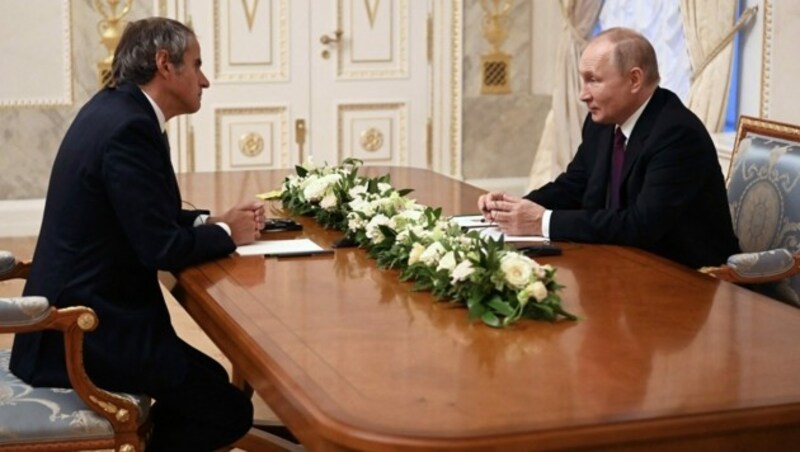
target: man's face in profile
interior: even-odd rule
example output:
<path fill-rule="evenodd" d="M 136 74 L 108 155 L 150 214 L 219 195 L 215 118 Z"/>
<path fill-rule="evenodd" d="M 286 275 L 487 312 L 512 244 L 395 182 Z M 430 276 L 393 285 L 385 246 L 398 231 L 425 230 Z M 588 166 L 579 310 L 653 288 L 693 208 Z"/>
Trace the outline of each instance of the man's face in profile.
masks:
<path fill-rule="evenodd" d="M 196 38 L 192 37 L 190 40 L 184 53 L 182 66 L 176 69 L 176 75 L 172 81 L 171 86 L 177 107 L 180 111 L 177 114 L 193 113 L 199 110 L 201 103 L 202 91 L 211 85 L 201 69 L 202 61 L 200 55 L 200 47 Z"/>
<path fill-rule="evenodd" d="M 613 60 L 613 53 L 614 45 L 607 40 L 601 38 L 590 43 L 582 54 L 579 67 L 582 84 L 580 98 L 587 106 L 594 122 L 602 124 L 622 124 L 627 118 L 630 113 L 632 103 L 635 99 L 632 92 L 632 83 L 630 78 L 619 72 Z"/>

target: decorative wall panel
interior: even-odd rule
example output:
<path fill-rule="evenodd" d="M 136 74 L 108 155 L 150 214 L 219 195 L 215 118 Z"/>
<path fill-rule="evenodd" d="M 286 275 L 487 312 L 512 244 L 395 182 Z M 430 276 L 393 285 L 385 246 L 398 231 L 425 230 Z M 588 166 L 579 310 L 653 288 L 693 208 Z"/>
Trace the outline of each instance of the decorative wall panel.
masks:
<path fill-rule="evenodd" d="M 289 166 L 289 148 L 288 109 L 284 106 L 236 108 L 220 108 L 215 110 L 216 170 L 257 169 L 280 168 Z"/>
<path fill-rule="evenodd" d="M 341 79 L 386 78 L 408 78 L 409 24 L 407 0 L 337 0 L 337 18 L 338 30 L 343 31 L 337 54 L 337 76 Z"/>
<path fill-rule="evenodd" d="M 338 108 L 338 161 L 348 158 L 357 158 L 368 164 L 378 164 L 406 166 L 408 162 L 407 135 L 407 106 L 403 103 L 381 103 L 379 104 L 341 104 Z"/>
<path fill-rule="evenodd" d="M 3 59 L 3 73 L 0 85 L 0 107 L 37 106 L 54 106 L 71 105 L 73 101 L 72 80 L 71 10 L 69 1 L 34 0 L 25 2 L 17 1 L 0 1 L 0 53 Z"/>
<path fill-rule="evenodd" d="M 289 34 L 288 25 L 289 7 L 288 0 L 214 0 L 214 77 L 216 81 L 259 81 L 283 81 L 289 79 Z"/>

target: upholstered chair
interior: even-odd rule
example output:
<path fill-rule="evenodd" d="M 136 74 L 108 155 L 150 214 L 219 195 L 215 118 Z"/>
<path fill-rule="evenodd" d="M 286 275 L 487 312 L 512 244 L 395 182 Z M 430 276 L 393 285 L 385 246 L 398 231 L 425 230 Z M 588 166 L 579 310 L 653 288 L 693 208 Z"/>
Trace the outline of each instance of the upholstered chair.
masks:
<path fill-rule="evenodd" d="M 800 307 L 800 208 L 800 127 L 768 120 L 742 116 L 739 122 L 727 185 L 728 199 L 735 230 L 743 253 L 729 257 L 726 265 L 718 267 L 707 267 L 700 270 L 718 278 L 742 284 L 786 303 Z"/>
<path fill-rule="evenodd" d="M 0 349 L 0 451 L 17 451 L 111 449 L 125 452 L 142 451 L 149 428 L 148 417 L 150 398 L 110 392 L 97 388 L 89 379 L 83 367 L 83 336 L 97 327 L 98 319 L 94 312 L 87 307 L 53 308 L 44 297 L 28 296 L 26 297 L 0 298 L 0 334 L 26 332 L 47 329 L 59 330 L 64 333 L 68 375 L 74 389 L 33 387 L 16 378 L 9 370 L 10 349 Z M 10 252 L 0 250 L 0 281 L 28 276 L 29 263 L 18 262 Z"/>

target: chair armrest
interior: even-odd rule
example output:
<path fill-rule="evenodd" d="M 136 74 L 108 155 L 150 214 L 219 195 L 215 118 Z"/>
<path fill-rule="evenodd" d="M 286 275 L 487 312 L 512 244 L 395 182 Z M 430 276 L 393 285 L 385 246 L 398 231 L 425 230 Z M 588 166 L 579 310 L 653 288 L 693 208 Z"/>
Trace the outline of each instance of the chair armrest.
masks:
<path fill-rule="evenodd" d="M 25 262 L 17 261 L 12 253 L 0 249 L 0 281 L 21 278 L 27 278 L 30 270 L 31 262 Z"/>
<path fill-rule="evenodd" d="M 727 264 L 716 267 L 704 267 L 698 270 L 722 280 L 741 284 L 759 284 L 779 281 L 794 275 L 800 272 L 800 253 L 794 255 L 785 249 L 776 249 L 760 252 L 735 254 L 728 258 Z"/>
<path fill-rule="evenodd" d="M 91 381 L 85 370 L 83 359 L 84 334 L 97 328 L 98 320 L 93 310 L 87 307 L 79 306 L 58 309 L 50 306 L 45 297 L 18 297 L 16 298 L 0 298 L 0 333 L 20 333 L 51 329 L 63 332 L 65 345 L 66 367 L 71 386 L 87 406 L 108 420 L 116 431 L 136 432 L 139 425 L 139 411 L 137 405 L 132 401 L 99 388 Z"/>

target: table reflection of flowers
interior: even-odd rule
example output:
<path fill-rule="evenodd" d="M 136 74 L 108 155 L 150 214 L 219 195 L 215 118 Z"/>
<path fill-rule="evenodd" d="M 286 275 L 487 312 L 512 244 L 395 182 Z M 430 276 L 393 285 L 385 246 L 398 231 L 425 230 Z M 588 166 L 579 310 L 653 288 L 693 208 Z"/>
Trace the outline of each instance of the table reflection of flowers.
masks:
<path fill-rule="evenodd" d="M 361 162 L 355 159 L 346 159 L 342 165 L 316 167 L 310 162 L 296 168 L 297 174 L 287 177 L 282 185 L 281 199 L 283 206 L 296 215 L 310 215 L 323 226 L 344 231 L 346 239 L 363 248 L 381 267 L 399 269 L 402 280 L 413 280 L 415 290 L 430 290 L 435 297 L 467 305 L 470 319 L 479 319 L 492 327 L 503 327 L 523 318 L 555 321 L 560 317 L 575 320 L 575 316 L 564 310 L 558 292 L 562 288 L 555 280 L 556 269 L 549 265 L 542 265 L 504 244 L 502 240 L 481 237 L 477 231 L 463 232 L 455 222 L 441 216 L 441 209 L 421 205 L 406 196 L 411 190 L 398 190 L 391 186 L 388 174 L 374 179 L 357 175 Z"/>

